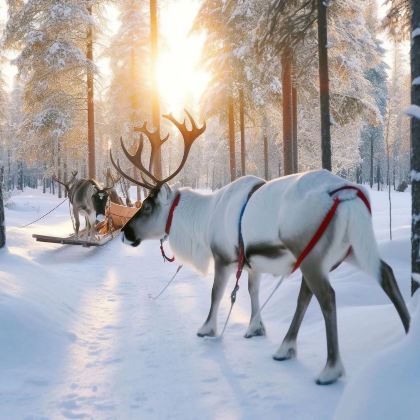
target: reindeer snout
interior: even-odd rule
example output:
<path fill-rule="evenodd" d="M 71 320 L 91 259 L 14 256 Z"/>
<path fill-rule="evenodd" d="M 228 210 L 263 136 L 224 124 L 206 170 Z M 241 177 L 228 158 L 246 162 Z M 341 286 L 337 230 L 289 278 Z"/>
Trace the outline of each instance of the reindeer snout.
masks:
<path fill-rule="evenodd" d="M 123 233 L 122 238 L 122 242 L 131 246 L 136 247 L 141 243 L 141 239 L 136 238 L 136 236 L 132 228 L 131 228 L 126 225 L 122 230 Z"/>
<path fill-rule="evenodd" d="M 105 215 L 103 214 L 97 214 L 96 219 L 99 222 L 103 222 L 105 219 Z"/>
<path fill-rule="evenodd" d="M 125 234 L 123 234 L 122 237 L 122 242 L 126 244 L 130 245 L 134 247 L 138 247 L 136 246 L 140 245 L 141 241 L 140 239 L 137 239 L 133 241 L 127 238 Z"/>

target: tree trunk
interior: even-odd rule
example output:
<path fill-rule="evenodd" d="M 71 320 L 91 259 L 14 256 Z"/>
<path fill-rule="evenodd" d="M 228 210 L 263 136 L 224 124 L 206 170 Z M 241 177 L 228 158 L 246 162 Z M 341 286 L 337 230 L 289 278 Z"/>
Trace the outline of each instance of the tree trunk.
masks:
<path fill-rule="evenodd" d="M 263 136 L 264 150 L 264 179 L 267 180 L 269 179 L 269 175 L 268 156 L 268 140 L 266 132 L 265 131 Z"/>
<path fill-rule="evenodd" d="M 236 169 L 235 146 L 235 137 L 234 114 L 234 109 L 233 100 L 232 96 L 228 96 L 228 133 L 229 145 L 230 167 L 230 178 L 233 182 L 236 178 Z"/>
<path fill-rule="evenodd" d="M 262 127 L 263 141 L 263 149 L 264 171 L 264 179 L 267 180 L 269 179 L 269 150 L 268 137 L 267 133 L 268 123 L 266 115 L 264 114 L 262 122 L 263 128 Z"/>
<path fill-rule="evenodd" d="M 152 106 L 152 121 L 154 129 L 160 133 L 160 111 L 159 96 L 156 72 L 158 52 L 158 27 L 157 4 L 157 0 L 150 0 L 150 24 L 151 50 L 152 92 L 151 98 Z M 153 156 L 151 156 L 152 161 L 151 161 L 154 174 L 157 178 L 162 178 L 161 149 L 160 144 L 154 148 Z"/>
<path fill-rule="evenodd" d="M 138 89 L 139 85 L 138 78 L 138 72 L 139 74 L 138 65 L 138 58 L 135 50 L 132 46 L 131 51 L 130 63 L 131 69 L 131 83 L 132 87 L 131 102 L 131 112 L 132 134 L 132 138 L 133 144 L 137 139 L 138 134 L 134 133 L 134 128 L 137 118 L 137 113 L 139 109 L 140 103 L 139 104 Z M 140 202 L 141 200 L 141 187 L 137 185 L 136 188 L 136 193 L 137 201 Z M 135 179 L 140 179 L 140 173 L 137 167 L 134 166 L 134 175 L 133 173 Z"/>
<path fill-rule="evenodd" d="M 23 162 L 21 161 L 19 161 L 19 166 L 18 164 L 19 169 L 18 176 L 18 189 L 21 189 L 19 190 L 24 191 L 24 184 L 23 167 Z"/>
<path fill-rule="evenodd" d="M 411 123 L 411 171 L 412 193 L 412 231 L 411 242 L 412 246 L 411 255 L 412 268 L 411 287 L 412 295 L 420 286 L 420 192 L 420 119 L 412 116 Z M 411 42 L 411 71 L 412 81 L 420 76 L 420 34 L 416 33 L 420 31 L 420 2 L 417 0 L 411 0 L 412 14 L 411 26 L 414 35 Z M 420 107 L 420 84 L 413 83 L 411 89 L 411 103 Z"/>
<path fill-rule="evenodd" d="M 3 194 L 4 169 L 3 166 L 0 170 L 0 248 L 4 247 L 6 242 L 5 221 L 4 209 Z"/>
<path fill-rule="evenodd" d="M 246 155 L 245 132 L 245 126 L 244 97 L 243 88 L 239 89 L 239 103 L 240 125 L 240 133 L 241 155 L 241 175 L 244 176 L 246 175 Z"/>
<path fill-rule="evenodd" d="M 370 135 L 370 187 L 373 188 L 374 178 L 374 137 L 371 132 Z"/>
<path fill-rule="evenodd" d="M 59 180 L 62 180 L 61 161 L 61 153 L 59 141 L 57 139 L 58 144 L 57 145 L 57 176 Z M 58 198 L 62 198 L 62 186 L 59 182 L 58 185 Z"/>
<path fill-rule="evenodd" d="M 393 156 L 393 178 L 392 183 L 394 191 L 396 190 L 396 170 L 395 163 L 395 159 Z"/>
<path fill-rule="evenodd" d="M 94 108 L 94 82 L 93 69 L 88 68 L 87 73 L 87 108 L 88 142 L 88 174 L 89 178 L 95 178 L 96 174 L 95 159 L 95 143 Z M 91 65 L 93 65 L 93 30 L 92 25 L 89 25 L 87 39 L 87 58 L 90 62 Z M 89 15 L 92 16 L 92 8 L 90 5 L 88 8 Z"/>
<path fill-rule="evenodd" d="M 293 173 L 293 123 L 292 118 L 293 114 L 292 109 L 292 89 L 291 66 L 291 56 L 289 51 L 285 51 L 282 56 L 282 81 L 283 103 L 282 111 L 283 117 L 283 143 L 284 175 L 288 175 Z"/>
<path fill-rule="evenodd" d="M 362 174 L 362 170 L 361 166 L 358 166 L 356 172 L 356 183 L 361 184 L 363 183 Z"/>
<path fill-rule="evenodd" d="M 321 118 L 321 138 L 322 166 L 323 168 L 331 171 L 332 167 L 331 162 L 331 144 L 330 127 L 331 121 L 330 117 L 329 96 L 329 79 L 328 56 L 327 16 L 327 8 L 325 0 L 318 0 L 318 41 L 319 63 L 320 104 Z"/>
<path fill-rule="evenodd" d="M 297 173 L 299 171 L 298 166 L 298 148 L 297 125 L 297 89 L 295 83 L 293 83 L 292 86 L 292 110 L 293 132 L 292 145 L 293 153 L 293 173 Z"/>
<path fill-rule="evenodd" d="M 67 161 L 67 157 L 65 157 L 63 166 L 64 178 L 64 182 L 67 182 L 68 178 L 68 170 Z M 69 197 L 68 196 L 67 190 L 66 188 L 64 192 L 65 198 Z"/>

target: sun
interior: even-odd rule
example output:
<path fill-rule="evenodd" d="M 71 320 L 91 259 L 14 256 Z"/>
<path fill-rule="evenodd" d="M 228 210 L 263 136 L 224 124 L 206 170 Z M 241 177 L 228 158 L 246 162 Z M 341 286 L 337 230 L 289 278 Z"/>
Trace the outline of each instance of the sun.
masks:
<path fill-rule="evenodd" d="M 177 0 L 179 1 L 162 3 L 159 26 L 160 34 L 160 47 L 156 71 L 159 94 L 162 104 L 168 112 L 179 113 L 184 107 L 195 108 L 209 80 L 210 76 L 200 64 L 200 57 L 204 42 L 204 35 L 188 34 L 199 6 L 198 2 L 190 0 Z"/>
<path fill-rule="evenodd" d="M 210 75 L 203 67 L 200 60 L 205 38 L 204 34 L 190 34 L 191 27 L 201 2 L 197 0 L 182 0 L 170 1 L 159 0 L 159 43 L 158 60 L 156 64 L 156 77 L 161 108 L 164 113 L 171 112 L 175 115 L 181 114 L 184 107 L 193 110 L 198 108 L 199 101 L 210 79 Z M 119 11 L 116 5 L 109 4 L 105 8 L 105 14 L 110 23 L 109 29 L 111 36 L 117 33 L 121 23 L 119 19 Z M 112 77 L 109 61 L 109 57 L 102 57 L 97 60 L 97 64 L 102 74 L 108 78 Z"/>

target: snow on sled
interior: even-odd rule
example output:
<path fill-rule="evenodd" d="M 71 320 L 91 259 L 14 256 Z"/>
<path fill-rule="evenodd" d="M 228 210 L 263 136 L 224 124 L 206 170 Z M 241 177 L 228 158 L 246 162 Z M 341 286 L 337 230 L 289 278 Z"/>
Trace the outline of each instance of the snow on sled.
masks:
<path fill-rule="evenodd" d="M 111 202 L 108 208 L 106 216 L 106 220 L 96 225 L 96 229 L 97 233 L 94 237 L 88 238 L 85 230 L 80 231 L 78 236 L 74 233 L 66 237 L 62 237 L 34 234 L 31 236 L 37 240 L 35 241 L 53 243 L 67 245 L 80 245 L 84 247 L 98 246 L 102 246 L 106 244 L 117 236 L 126 222 L 138 211 L 138 207 L 128 207 L 117 204 Z"/>

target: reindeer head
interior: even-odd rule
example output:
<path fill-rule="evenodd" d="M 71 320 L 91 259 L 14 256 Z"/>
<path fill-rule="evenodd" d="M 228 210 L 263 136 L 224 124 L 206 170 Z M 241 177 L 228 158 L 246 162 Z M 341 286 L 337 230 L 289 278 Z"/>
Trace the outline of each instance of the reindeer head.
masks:
<path fill-rule="evenodd" d="M 65 182 L 58 179 L 56 175 L 53 175 L 53 180 L 63 185 L 67 191 L 68 192 L 73 184 L 74 184 L 77 178 L 78 171 L 72 171 L 72 175 L 69 181 Z"/>
<path fill-rule="evenodd" d="M 106 207 L 109 199 L 110 192 L 115 186 L 116 182 L 111 176 L 112 186 L 102 187 L 94 181 L 93 181 L 96 188 L 94 193 L 92 196 L 92 201 L 96 214 L 96 219 L 99 223 L 105 220 Z"/>
<path fill-rule="evenodd" d="M 123 241 L 134 246 L 138 246 L 142 240 L 151 239 L 159 239 L 164 237 L 166 223 L 172 203 L 174 199 L 174 193 L 167 183 L 176 176 L 181 170 L 185 164 L 192 145 L 197 138 L 206 130 L 206 123 L 199 129 L 190 114 L 186 111 L 189 120 L 191 125 L 191 130 L 187 129 L 186 122 L 180 123 L 171 115 L 162 116 L 173 123 L 178 129 L 183 137 L 184 147 L 184 152 L 180 165 L 174 172 L 164 179 L 159 179 L 153 175 L 152 171 L 145 168 L 141 160 L 144 142 L 143 134 L 147 137 L 152 144 L 163 143 L 169 138 L 160 139 L 158 133 L 149 131 L 146 124 L 136 130 L 141 132 L 141 135 L 138 147 L 134 155 L 130 154 L 121 139 L 121 146 L 124 153 L 127 158 L 133 165 L 139 169 L 142 177 L 142 181 L 133 178 L 124 172 L 120 167 L 119 162 L 115 163 L 111 152 L 110 156 L 112 164 L 119 173 L 127 179 L 135 184 L 150 190 L 149 196 L 145 199 L 142 206 L 129 222 L 123 228 Z"/>

